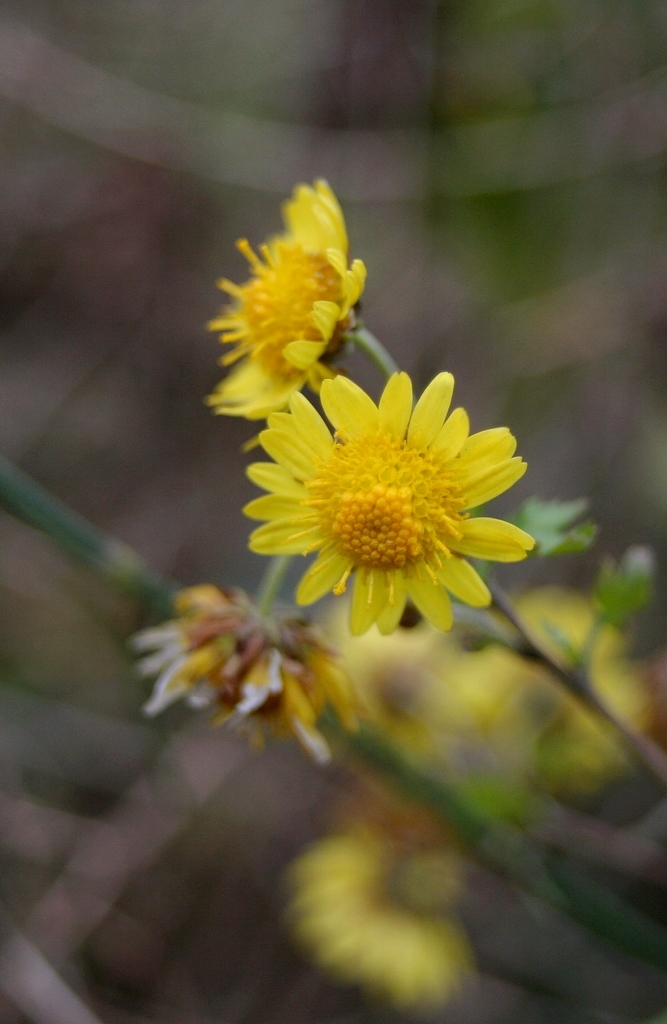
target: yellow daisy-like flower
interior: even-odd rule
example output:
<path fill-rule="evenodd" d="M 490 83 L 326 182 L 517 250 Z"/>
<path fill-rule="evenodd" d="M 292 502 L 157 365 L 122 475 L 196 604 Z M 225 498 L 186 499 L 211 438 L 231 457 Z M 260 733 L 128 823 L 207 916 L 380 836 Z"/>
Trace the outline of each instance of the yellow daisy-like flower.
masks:
<path fill-rule="evenodd" d="M 488 588 L 464 556 L 508 562 L 521 560 L 534 545 L 533 538 L 510 523 L 487 517 L 470 518 L 467 512 L 504 492 L 524 474 L 527 465 L 513 454 L 517 443 L 506 427 L 469 435 L 469 419 L 463 408 L 456 409 L 447 417 L 454 386 L 452 374 L 440 372 L 428 386 L 413 409 L 411 380 L 406 373 L 395 373 L 388 382 L 377 406 L 360 387 L 342 376 L 322 383 L 321 405 L 335 430 L 334 437 L 312 405 L 298 392 L 290 396 L 290 412 L 272 413 L 259 441 L 276 463 L 255 463 L 248 468 L 248 477 L 271 494 L 251 502 L 244 510 L 249 517 L 269 521 L 251 534 L 250 550 L 263 554 L 304 554 L 318 549 L 318 557 L 302 578 L 295 597 L 300 605 L 312 604 L 330 590 L 341 594 L 351 573 L 355 572 L 350 629 L 358 636 L 376 622 L 381 633 L 391 633 L 400 620 L 408 597 L 436 628 L 447 631 L 452 626 L 452 609 L 448 591 L 473 606 L 487 606 L 491 600 Z"/>
<path fill-rule="evenodd" d="M 217 413 L 260 420 L 276 409 L 285 407 L 293 390 L 299 390 L 307 383 L 318 392 L 323 379 L 335 375 L 327 359 L 339 347 L 343 333 L 353 324 L 352 308 L 360 298 L 367 274 L 363 261 L 356 259 L 349 265 L 347 235 L 343 215 L 335 195 L 325 181 L 319 180 L 311 187 L 300 183 L 282 209 L 286 231 L 260 247 L 259 257 L 244 238 L 236 244 L 250 263 L 252 278 L 240 286 L 222 278 L 218 286 L 234 300 L 208 328 L 222 332 L 221 341 L 235 346 L 231 352 L 220 359 L 223 366 L 242 360 L 207 400 Z"/>
<path fill-rule="evenodd" d="M 144 676 L 158 676 L 152 695 L 143 710 L 151 717 L 182 697 L 194 707 L 214 709 L 213 723 L 242 728 L 260 743 L 265 728 L 280 736 L 294 735 L 305 750 L 321 763 L 329 758 L 328 747 L 315 722 L 329 701 L 347 729 L 356 727 L 356 700 L 349 680 L 316 628 L 300 620 L 283 616 L 267 622 L 258 613 L 252 602 L 242 591 L 201 585 L 180 591 L 175 600 L 177 618 L 136 634 L 132 641 L 134 650 L 143 655 L 137 666 Z"/>
<path fill-rule="evenodd" d="M 456 993 L 473 966 L 472 951 L 463 929 L 451 915 L 451 908 L 462 888 L 462 866 L 458 858 L 448 850 L 404 851 L 370 828 L 358 828 L 352 832 L 331 836 L 314 844 L 292 864 L 289 873 L 292 895 L 289 911 L 295 936 L 323 968 L 344 982 L 361 985 L 372 995 L 388 999 L 400 1008 L 438 1006 Z"/>

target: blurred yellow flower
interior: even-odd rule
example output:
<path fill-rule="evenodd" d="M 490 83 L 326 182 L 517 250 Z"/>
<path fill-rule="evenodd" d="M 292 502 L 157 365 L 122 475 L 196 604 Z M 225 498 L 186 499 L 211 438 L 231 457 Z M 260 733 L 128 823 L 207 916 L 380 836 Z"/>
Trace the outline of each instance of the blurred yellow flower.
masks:
<path fill-rule="evenodd" d="M 319 180 L 311 187 L 304 184 L 296 186 L 292 198 L 283 205 L 283 218 L 287 230 L 260 247 L 259 257 L 244 238 L 237 243 L 251 266 L 251 279 L 239 286 L 223 278 L 218 285 L 234 299 L 208 327 L 221 333 L 221 341 L 235 347 L 221 359 L 222 365 L 241 363 L 217 387 L 207 401 L 217 413 L 262 420 L 271 412 L 286 406 L 291 392 L 307 383 L 317 392 L 323 379 L 334 373 L 326 358 L 338 349 L 343 334 L 353 323 L 352 309 L 363 291 L 366 274 L 364 263 L 356 258 L 349 267 L 347 235 L 343 215 L 335 195 L 325 181 Z"/>
<path fill-rule="evenodd" d="M 356 727 L 356 702 L 349 680 L 316 628 L 299 620 L 283 617 L 267 623 L 242 591 L 202 585 L 180 591 L 175 602 L 178 618 L 136 634 L 132 642 L 136 652 L 144 655 L 137 665 L 144 676 L 158 676 L 152 695 L 143 710 L 152 717 L 183 696 L 194 707 L 211 707 L 214 712 L 213 724 L 225 724 L 249 731 L 253 739 L 261 743 L 264 727 L 279 735 L 293 735 L 310 755 L 321 762 L 329 759 L 327 743 L 316 727 L 317 718 L 328 702 L 333 705 L 342 723 L 348 728 Z"/>
<path fill-rule="evenodd" d="M 468 937 L 451 913 L 463 884 L 461 861 L 448 849 L 407 850 L 366 826 L 343 834 L 331 836 L 316 843 L 291 865 L 288 876 L 292 892 L 289 913 L 296 938 L 321 966 L 341 981 L 362 986 L 370 995 L 384 997 L 400 1008 L 428 1008 L 443 1003 L 456 993 L 474 965 Z"/>
<path fill-rule="evenodd" d="M 319 549 L 319 555 L 303 577 L 297 591 L 297 604 L 308 605 L 331 591 L 341 594 L 351 573 L 355 574 L 350 620 L 353 634 L 362 634 L 376 621 L 382 634 L 392 633 L 401 618 L 408 596 L 436 629 L 449 630 L 453 622 L 449 592 L 475 607 L 490 604 L 490 591 L 464 556 L 510 562 L 523 559 L 535 543 L 530 536 L 510 523 L 486 517 L 471 518 L 467 511 L 503 493 L 523 475 L 527 464 L 513 456 L 517 443 L 506 427 L 469 435 L 468 416 L 462 408 L 447 417 L 454 386 L 452 374 L 440 372 L 428 386 L 413 409 L 411 380 L 406 373 L 395 373 L 388 382 L 377 406 L 360 387 L 343 377 L 325 381 L 320 392 L 323 408 L 335 431 L 334 438 L 314 407 L 300 394 L 292 393 L 289 412 L 273 413 L 259 439 L 276 464 L 256 463 L 247 468 L 251 480 L 271 493 L 250 503 L 244 510 L 249 517 L 269 521 L 251 534 L 250 549 L 260 554 L 304 554 Z"/>
<path fill-rule="evenodd" d="M 585 795 L 614 779 L 629 766 L 614 730 L 567 692 L 544 667 L 495 642 L 476 650 L 467 649 L 460 632 L 445 636 L 432 631 L 425 622 L 410 630 L 399 629 L 387 639 L 372 630 L 360 637 L 350 637 L 344 628 L 341 613 L 333 612 L 328 627 L 367 716 L 391 735 L 408 752 L 434 758 L 461 779 L 493 778 L 516 790 L 536 789 L 557 796 Z M 604 626 L 597 631 L 591 647 L 591 678 L 596 691 L 623 720 L 639 729 L 649 729 L 653 714 L 649 691 L 640 668 L 628 659 L 625 638 L 614 626 Z M 576 591 L 547 587 L 527 592 L 516 600 L 517 607 L 536 637 L 555 658 L 565 661 L 562 644 L 576 651 L 583 648 L 597 619 L 593 601 Z"/>
<path fill-rule="evenodd" d="M 440 671 L 442 686 L 438 696 L 431 689 L 428 710 L 434 729 L 450 732 L 450 757 L 461 762 L 465 748 L 478 736 L 486 751 L 486 757 L 514 777 L 522 775 L 557 797 L 591 793 L 627 769 L 627 758 L 613 728 L 583 706 L 554 679 L 546 668 L 494 643 L 478 651 L 466 651 L 453 642 L 444 648 Z M 585 595 L 553 586 L 526 592 L 515 603 L 531 631 L 556 659 L 566 663 L 563 644 L 577 652 L 583 648 L 597 620 L 594 605 Z M 619 630 L 607 625 L 599 629 L 592 643 L 590 674 L 595 690 L 623 720 L 640 729 L 648 724 L 648 699 L 640 671 L 628 660 L 626 643 Z"/>

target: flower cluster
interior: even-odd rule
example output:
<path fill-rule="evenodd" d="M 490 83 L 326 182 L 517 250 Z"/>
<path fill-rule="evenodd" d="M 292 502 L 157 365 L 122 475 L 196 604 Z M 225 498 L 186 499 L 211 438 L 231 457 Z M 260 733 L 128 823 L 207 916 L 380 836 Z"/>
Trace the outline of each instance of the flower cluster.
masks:
<path fill-rule="evenodd" d="M 158 676 L 152 695 L 143 710 L 153 716 L 183 696 L 191 706 L 212 708 L 215 722 L 249 730 L 255 739 L 261 741 L 264 727 L 279 735 L 293 735 L 316 760 L 326 761 L 330 754 L 325 740 L 316 727 L 317 718 L 329 701 L 347 728 L 355 728 L 355 699 L 348 679 L 316 628 L 298 619 L 280 615 L 266 622 L 243 591 L 201 585 L 181 591 L 175 599 L 176 619 L 138 633 L 133 640 L 134 649 L 143 656 L 138 669 L 146 676 Z"/>
<path fill-rule="evenodd" d="M 430 785 L 449 789 L 491 837 L 508 827 L 538 826 L 557 800 L 588 797 L 626 770 L 628 738 L 664 729 L 664 708 L 654 713 L 651 690 L 630 660 L 620 626 L 651 589 L 644 557 L 607 565 L 595 591 L 597 603 L 577 593 L 547 587 L 518 597 L 519 615 L 497 594 L 497 610 L 505 609 L 505 625 L 484 609 L 492 603 L 487 562 L 519 562 L 536 549 L 540 555 L 582 550 L 595 534 L 594 523 L 572 526 L 582 502 L 526 501 L 512 523 L 487 515 L 484 507 L 519 481 L 527 469 L 508 427 L 472 432 L 466 410 L 452 407 L 454 377 L 440 371 L 415 400 L 411 378 L 399 370 L 357 318 L 367 270 L 361 260 L 350 260 L 345 221 L 335 196 L 325 181 L 299 185 L 283 208 L 285 230 L 254 251 L 245 239 L 237 244 L 251 266 L 246 283 L 219 282 L 232 301 L 210 325 L 230 349 L 221 361 L 232 369 L 207 400 L 216 413 L 267 421 L 257 438 L 269 460 L 251 463 L 246 474 L 265 493 L 245 506 L 244 514 L 260 523 L 249 536 L 250 551 L 274 558 L 262 585 L 261 612 L 245 592 L 202 584 L 177 594 L 174 619 L 134 637 L 141 673 L 158 679 L 144 710 L 152 716 L 182 697 L 192 706 L 212 709 L 212 721 L 245 730 L 260 743 L 266 732 L 294 737 L 317 762 L 330 755 L 317 721 L 329 703 L 347 731 L 363 716 L 369 731 L 348 743 L 377 768 L 379 760 L 423 804 L 423 790 L 407 776 L 428 770 Z M 406 1008 L 433 1008 L 453 996 L 473 970 L 473 954 L 457 910 L 472 874 L 454 843 L 458 835 L 483 863 L 489 851 L 441 811 L 444 822 L 377 792 L 361 802 L 351 820 L 298 857 L 289 870 L 291 926 L 298 941 L 333 976 Z M 329 619 L 329 634 L 338 640 L 340 660 L 318 629 L 293 612 L 270 613 L 289 556 L 312 556 L 294 595 L 301 607 L 351 590 Z M 388 378 L 377 403 L 339 365 L 354 344 L 369 353 Z M 306 384 L 318 395 L 322 412 L 301 392 Z M 455 604 L 468 625 L 452 631 Z M 374 743 L 383 757 L 368 756 Z"/>

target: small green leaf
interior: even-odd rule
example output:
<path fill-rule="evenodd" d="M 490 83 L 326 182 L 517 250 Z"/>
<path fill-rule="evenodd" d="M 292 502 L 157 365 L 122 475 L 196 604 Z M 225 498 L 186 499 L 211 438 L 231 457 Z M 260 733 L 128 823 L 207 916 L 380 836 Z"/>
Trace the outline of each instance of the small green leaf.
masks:
<path fill-rule="evenodd" d="M 469 778 L 459 784 L 459 793 L 478 811 L 491 816 L 496 819 L 524 828 L 539 816 L 540 805 L 536 796 L 520 786 L 494 775 L 480 774 Z"/>
<path fill-rule="evenodd" d="M 646 546 L 632 546 L 625 553 L 618 564 L 611 557 L 602 562 L 594 590 L 594 594 L 604 620 L 619 627 L 632 615 L 648 604 L 652 596 L 654 568 L 654 555 L 652 549 Z"/>
<path fill-rule="evenodd" d="M 557 500 L 544 501 L 536 497 L 531 497 L 525 501 L 514 518 L 515 524 L 535 538 L 536 544 L 533 554 L 541 557 L 581 552 L 586 550 L 593 542 L 597 534 L 597 527 L 590 519 L 581 523 L 575 523 L 588 508 L 588 501 L 584 498 L 564 502 Z"/>

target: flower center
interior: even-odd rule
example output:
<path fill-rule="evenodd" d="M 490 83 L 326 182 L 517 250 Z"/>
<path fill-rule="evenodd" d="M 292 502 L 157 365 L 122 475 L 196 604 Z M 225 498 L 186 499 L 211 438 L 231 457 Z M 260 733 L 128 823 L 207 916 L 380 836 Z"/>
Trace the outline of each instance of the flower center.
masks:
<path fill-rule="evenodd" d="M 330 457 L 309 483 L 309 496 L 305 504 L 314 510 L 321 528 L 356 565 L 386 570 L 424 563 L 431 574 L 443 565 L 439 554 L 450 555 L 447 540 L 462 537 L 458 526 L 464 517 L 460 511 L 464 503 L 459 496 L 457 485 L 446 472 L 440 460 L 425 450 L 412 449 L 388 435 L 361 436 L 347 443 L 338 437 Z"/>
<path fill-rule="evenodd" d="M 298 340 L 322 341 L 321 333 L 312 321 L 313 303 L 319 300 L 339 302 L 342 296 L 341 279 L 323 254 L 307 253 L 301 246 L 283 242 L 276 242 L 272 256 L 264 249 L 265 263 L 258 259 L 253 264 L 253 277 L 239 289 L 244 321 L 247 325 L 247 337 L 252 349 L 251 358 L 256 359 L 269 375 L 289 378 L 301 376 L 301 372 L 285 360 L 282 353 L 289 343 Z M 327 349 L 332 351 L 336 348 L 345 325 L 339 325 Z"/>

